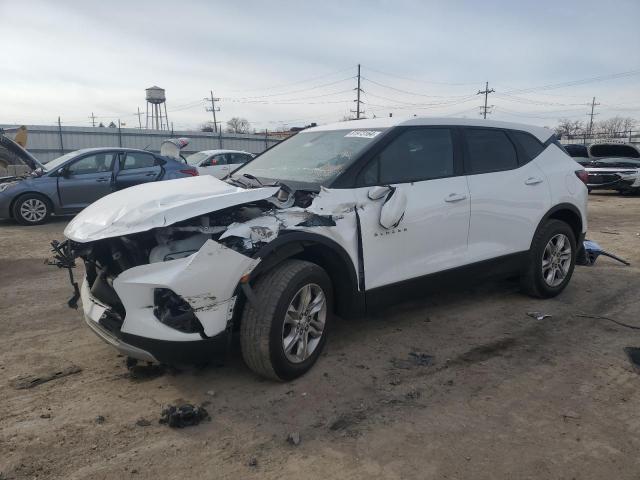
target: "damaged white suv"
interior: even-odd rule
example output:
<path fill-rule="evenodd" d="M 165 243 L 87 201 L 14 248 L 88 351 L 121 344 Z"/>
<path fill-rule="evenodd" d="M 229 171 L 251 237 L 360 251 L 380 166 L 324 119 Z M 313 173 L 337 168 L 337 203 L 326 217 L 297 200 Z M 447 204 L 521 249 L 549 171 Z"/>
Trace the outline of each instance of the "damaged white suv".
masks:
<path fill-rule="evenodd" d="M 271 148 L 222 180 L 209 176 L 145 184 L 114 193 L 87 207 L 66 227 L 64 243 L 53 242 L 58 266 L 71 269 L 75 258 L 83 258 L 87 274 L 70 305 L 81 297 L 86 323 L 104 340 L 128 356 L 140 360 L 173 363 L 202 362 L 224 352 L 233 333 L 238 333 L 243 357 L 250 368 L 267 377 L 286 381 L 309 371 L 324 347 L 334 314 L 347 317 L 415 293 L 425 295 L 433 281 L 482 274 L 519 275 L 525 291 L 540 298 L 558 295 L 568 283 L 587 227 L 585 173 L 558 144 L 550 130 L 501 122 L 426 118 L 384 119 L 347 122 L 310 128 Z"/>

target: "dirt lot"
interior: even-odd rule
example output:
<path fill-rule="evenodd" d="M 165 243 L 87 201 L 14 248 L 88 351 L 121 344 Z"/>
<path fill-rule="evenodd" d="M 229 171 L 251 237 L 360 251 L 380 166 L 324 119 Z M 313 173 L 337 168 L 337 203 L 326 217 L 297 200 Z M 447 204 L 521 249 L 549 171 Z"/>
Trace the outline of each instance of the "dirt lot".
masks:
<path fill-rule="evenodd" d="M 590 196 L 590 238 L 633 263 L 630 268 L 601 257 L 595 267 L 578 267 L 569 288 L 557 299 L 538 301 L 520 295 L 513 283 L 489 284 L 398 306 L 371 318 L 337 322 L 325 352 L 312 372 L 299 380 L 283 385 L 258 379 L 243 364 L 239 354 L 231 355 L 226 366 L 168 372 L 153 378 L 131 378 L 121 358 L 82 324 L 81 315 L 64 306 L 71 291 L 64 272 L 44 265 L 50 239 L 59 238 L 66 222 L 63 218 L 41 227 L 24 228 L 7 221 L 0 224 L 0 389 L 0 478 L 135 479 L 170 478 L 387 478 L 454 479 L 543 478 L 566 479 L 604 478 L 637 479 L 640 475 L 640 376 L 633 371 L 622 350 L 624 346 L 640 346 L 640 332 L 600 319 L 577 317 L 581 313 L 601 315 L 640 325 L 640 198 L 595 194 Z M 178 431 L 157 423 L 163 405 L 182 401 L 207 402 L 212 421 Z M 16 377 L 59 370 L 75 365 L 82 371 L 29 389 L 15 389 Z M 434 356 L 432 365 L 418 365 L 408 353 L 423 352 Z M 524 313 L 535 309 L 553 316 L 538 322 Z M 296 447 L 285 440 L 290 432 L 299 432 L 302 441 Z"/>

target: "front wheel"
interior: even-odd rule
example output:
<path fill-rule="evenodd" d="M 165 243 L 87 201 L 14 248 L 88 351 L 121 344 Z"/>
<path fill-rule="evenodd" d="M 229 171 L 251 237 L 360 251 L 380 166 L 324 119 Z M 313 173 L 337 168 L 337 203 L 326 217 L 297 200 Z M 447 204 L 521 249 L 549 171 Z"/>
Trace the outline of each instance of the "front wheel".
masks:
<path fill-rule="evenodd" d="M 577 250 L 575 236 L 569 225 L 562 221 L 553 219 L 548 221 L 536 232 L 528 258 L 528 264 L 526 270 L 521 278 L 521 285 L 524 292 L 534 297 L 545 298 L 553 297 L 562 292 L 569 282 L 574 270 Z"/>
<path fill-rule="evenodd" d="M 38 225 L 44 223 L 51 213 L 51 209 L 48 200 L 37 194 L 25 194 L 17 199 L 13 206 L 13 215 L 15 220 L 22 225 Z"/>
<path fill-rule="evenodd" d="M 241 321 L 240 338 L 242 354 L 245 362 L 252 370 L 260 375 L 276 380 L 291 380 L 306 373 L 317 360 L 325 344 L 333 310 L 333 293 L 330 279 L 322 268 L 310 262 L 299 260 L 287 260 L 258 279 L 253 287 L 258 306 L 247 301 Z"/>

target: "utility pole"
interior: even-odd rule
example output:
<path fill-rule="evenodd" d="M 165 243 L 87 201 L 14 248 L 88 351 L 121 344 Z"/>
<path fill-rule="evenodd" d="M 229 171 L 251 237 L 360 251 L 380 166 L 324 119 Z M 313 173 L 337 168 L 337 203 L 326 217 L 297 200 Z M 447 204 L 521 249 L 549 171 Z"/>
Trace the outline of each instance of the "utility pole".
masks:
<path fill-rule="evenodd" d="M 141 118 L 142 112 L 141 112 L 139 107 L 137 107 L 137 113 L 138 111 L 137 115 L 139 120 L 139 128 L 142 129 L 141 122 Z"/>
<path fill-rule="evenodd" d="M 484 104 L 483 108 L 481 105 L 481 116 L 482 114 L 485 120 L 489 108 L 487 104 L 488 98 L 488 94 L 490 93 L 494 93 L 495 91 L 493 88 L 489 90 L 488 83 L 487 81 L 486 83 L 485 90 L 481 91 L 478 91 L 477 94 L 483 94 L 485 98 L 484 99 Z"/>
<path fill-rule="evenodd" d="M 356 119 L 360 119 L 361 115 L 365 113 L 361 108 L 362 101 L 361 100 L 361 95 L 364 91 L 361 88 L 361 66 L 362 65 L 358 64 L 357 73 L 357 87 L 356 87 L 357 97 L 354 101 L 356 104 L 356 111 L 351 110 L 351 113 L 356 113 Z"/>
<path fill-rule="evenodd" d="M 61 126 L 61 119 L 59 115 L 58 117 L 58 128 L 59 138 L 60 150 L 60 154 L 63 155 L 64 154 L 64 150 L 63 137 Z"/>
<path fill-rule="evenodd" d="M 590 120 L 589 125 L 588 134 L 590 137 L 592 133 L 593 123 L 593 117 L 598 114 L 594 112 L 595 106 L 600 105 L 600 103 L 596 103 L 595 98 L 596 97 L 593 97 L 591 107 L 591 112 L 586 115 L 590 116 Z"/>
<path fill-rule="evenodd" d="M 91 116 L 88 117 L 92 120 L 92 126 L 95 127 L 95 118 L 96 118 L 93 112 L 92 111 Z"/>
<path fill-rule="evenodd" d="M 205 107 L 206 112 L 207 111 L 212 112 L 213 118 L 214 132 L 218 131 L 217 127 L 216 112 L 220 112 L 220 107 L 215 107 L 215 102 L 220 101 L 220 98 L 215 98 L 211 89 L 210 94 L 210 98 L 206 98 L 203 100 L 211 102 L 211 107 Z"/>

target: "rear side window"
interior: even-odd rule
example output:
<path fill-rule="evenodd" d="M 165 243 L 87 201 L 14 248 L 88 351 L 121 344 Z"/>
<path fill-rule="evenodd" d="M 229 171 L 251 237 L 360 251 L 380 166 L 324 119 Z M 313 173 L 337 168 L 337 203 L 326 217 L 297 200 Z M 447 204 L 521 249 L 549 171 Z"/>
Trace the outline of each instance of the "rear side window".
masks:
<path fill-rule="evenodd" d="M 151 154 L 139 152 L 127 152 L 123 165 L 123 170 L 146 168 L 155 166 L 155 157 Z"/>
<path fill-rule="evenodd" d="M 465 135 L 467 146 L 467 154 L 465 160 L 465 168 L 469 174 L 475 174 L 513 169 L 518 168 L 518 161 L 515 147 L 504 131 L 493 129 L 465 129 Z"/>
<path fill-rule="evenodd" d="M 536 138 L 532 135 L 528 133 L 516 131 L 511 131 L 510 133 L 523 150 L 527 158 L 526 161 L 531 160 L 538 156 L 545 148 L 544 144 L 543 144 Z M 527 163 L 525 162 L 521 161 L 521 163 Z"/>
<path fill-rule="evenodd" d="M 454 175 L 453 142 L 451 131 L 445 128 L 426 128 L 424 129 L 414 129 L 403 132 L 380 152 L 373 161 L 369 163 L 360 174 L 358 184 L 366 185 L 405 183 L 446 177 Z"/>

